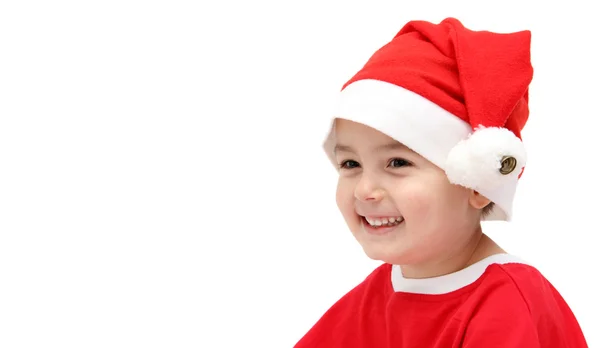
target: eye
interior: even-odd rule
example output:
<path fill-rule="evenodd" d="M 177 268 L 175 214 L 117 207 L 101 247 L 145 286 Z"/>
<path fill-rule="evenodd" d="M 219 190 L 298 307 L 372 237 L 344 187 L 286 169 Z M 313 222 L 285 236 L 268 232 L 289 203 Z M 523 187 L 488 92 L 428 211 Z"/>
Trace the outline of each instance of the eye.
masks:
<path fill-rule="evenodd" d="M 388 165 L 389 166 L 395 168 L 406 167 L 404 166 L 409 166 L 410 164 L 409 162 L 403 159 L 399 158 L 395 158 L 391 160 L 390 161 Z"/>
<path fill-rule="evenodd" d="M 351 169 L 359 167 L 359 163 L 355 161 L 351 160 L 345 160 L 344 162 L 343 160 L 339 166 L 341 169 Z"/>

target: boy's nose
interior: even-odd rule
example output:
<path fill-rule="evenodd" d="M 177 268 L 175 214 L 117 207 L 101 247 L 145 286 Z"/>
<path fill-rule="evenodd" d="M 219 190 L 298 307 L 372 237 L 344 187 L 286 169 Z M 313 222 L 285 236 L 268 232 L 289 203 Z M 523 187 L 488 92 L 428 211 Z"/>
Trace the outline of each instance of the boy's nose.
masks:
<path fill-rule="evenodd" d="M 366 176 L 363 175 L 357 185 L 354 194 L 356 199 L 362 201 L 380 201 L 385 195 L 385 190 L 380 187 L 372 180 Z"/>

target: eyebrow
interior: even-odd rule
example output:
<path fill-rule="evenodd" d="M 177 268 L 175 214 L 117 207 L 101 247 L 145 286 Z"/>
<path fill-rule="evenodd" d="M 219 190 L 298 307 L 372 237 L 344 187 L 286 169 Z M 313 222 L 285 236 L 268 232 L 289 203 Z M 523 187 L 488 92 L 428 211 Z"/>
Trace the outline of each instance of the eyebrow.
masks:
<path fill-rule="evenodd" d="M 376 147 L 374 150 L 376 151 L 385 150 L 404 150 L 408 149 L 406 146 L 398 142 L 394 142 L 392 143 L 384 144 Z M 355 152 L 351 146 L 340 144 L 336 144 L 334 147 L 334 153 L 341 152 Z"/>

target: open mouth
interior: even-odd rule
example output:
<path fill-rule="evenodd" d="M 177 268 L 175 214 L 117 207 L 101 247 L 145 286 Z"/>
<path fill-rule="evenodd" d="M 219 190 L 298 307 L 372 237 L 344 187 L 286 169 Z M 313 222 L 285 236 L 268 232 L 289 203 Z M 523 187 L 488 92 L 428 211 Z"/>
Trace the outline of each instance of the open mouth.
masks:
<path fill-rule="evenodd" d="M 373 228 L 393 227 L 398 225 L 404 221 L 404 218 L 401 216 L 395 217 L 373 218 L 366 217 L 362 216 L 362 220 L 369 226 Z"/>

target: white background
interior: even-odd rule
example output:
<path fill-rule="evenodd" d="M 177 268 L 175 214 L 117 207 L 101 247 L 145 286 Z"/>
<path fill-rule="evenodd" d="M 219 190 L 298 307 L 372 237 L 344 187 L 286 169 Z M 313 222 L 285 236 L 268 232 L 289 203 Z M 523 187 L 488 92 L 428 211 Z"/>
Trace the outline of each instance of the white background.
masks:
<path fill-rule="evenodd" d="M 4 1 L 0 7 L 0 347 L 291 347 L 336 300 L 364 278 L 378 263 L 367 259 L 347 230 L 334 202 L 335 172 L 320 149 L 334 98 L 341 87 L 378 47 L 386 43 L 410 18 L 437 21 L 453 15 L 470 28 L 506 32 L 528 28 L 533 32 L 532 55 L 535 75 L 530 94 L 531 117 L 523 135 L 531 159 L 517 193 L 515 222 L 508 224 L 491 224 L 484 227 L 504 248 L 538 266 L 564 296 L 579 319 L 591 347 L 600 346 L 598 285 L 597 218 L 598 81 L 600 77 L 597 16 L 583 0 L 539 7 L 520 1 L 487 2 L 443 1 L 240 1 Z"/>

